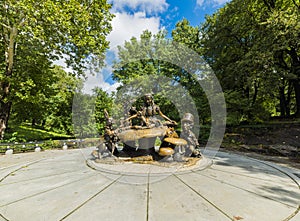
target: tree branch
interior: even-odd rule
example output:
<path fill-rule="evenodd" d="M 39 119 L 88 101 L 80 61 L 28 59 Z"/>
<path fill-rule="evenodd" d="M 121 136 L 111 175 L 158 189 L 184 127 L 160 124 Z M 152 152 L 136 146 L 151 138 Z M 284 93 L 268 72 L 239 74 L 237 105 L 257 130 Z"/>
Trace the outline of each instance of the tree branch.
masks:
<path fill-rule="evenodd" d="M 23 27 L 25 25 L 26 19 L 27 18 L 22 18 L 18 26 L 19 27 Z"/>
<path fill-rule="evenodd" d="M 15 48 L 14 49 L 15 43 L 15 39 L 17 35 L 18 30 L 16 29 L 18 28 L 13 27 L 11 30 L 9 41 L 9 44 L 6 53 L 6 59 L 7 71 L 6 75 L 9 76 L 11 75 L 13 67 L 14 56 L 14 52 Z"/>
<path fill-rule="evenodd" d="M 4 27 L 4 28 L 11 29 L 11 27 L 3 23 L 0 23 L 0 25 Z"/>

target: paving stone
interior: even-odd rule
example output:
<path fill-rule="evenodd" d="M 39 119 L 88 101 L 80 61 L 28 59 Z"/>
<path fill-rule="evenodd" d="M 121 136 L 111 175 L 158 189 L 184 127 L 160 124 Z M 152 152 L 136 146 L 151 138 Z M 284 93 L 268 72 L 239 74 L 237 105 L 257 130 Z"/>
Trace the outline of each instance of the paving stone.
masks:
<path fill-rule="evenodd" d="M 70 183 L 67 185 L 61 186 L 57 186 L 57 188 L 47 189 L 50 191 L 40 191 L 36 194 L 5 206 L 0 207 L 2 214 L 10 220 L 27 220 L 34 221 L 45 220 L 49 221 L 53 220 L 60 220 L 69 213 L 94 195 L 96 191 L 100 190 L 110 183 L 110 181 L 98 173 L 95 173 L 94 176 L 90 177 L 87 179 L 82 179 L 76 182 Z M 14 211 L 18 211 L 17 213 Z"/>
<path fill-rule="evenodd" d="M 202 198 L 181 182 L 175 177 L 171 176 L 166 179 L 156 183 L 150 184 L 150 191 L 149 214 L 149 220 L 195 220 L 199 221 L 216 220 L 230 220 L 229 218 Z"/>
<path fill-rule="evenodd" d="M 110 186 L 97 195 L 97 196 L 90 201 L 83 205 L 82 207 L 65 219 L 69 221 L 94 220 L 99 220 L 103 221 L 108 220 L 146 220 L 147 214 L 147 185 L 138 185 L 115 182 Z"/>
<path fill-rule="evenodd" d="M 294 174 L 300 174 L 299 170 L 279 166 L 275 164 L 260 161 L 238 155 L 219 152 L 215 153 L 210 153 L 208 157 L 216 155 L 213 159 L 213 164 L 198 170 L 188 170 L 184 171 L 160 169 L 160 173 L 156 173 L 158 168 L 149 166 L 131 165 L 125 171 L 119 164 L 115 169 L 118 173 L 110 169 L 99 171 L 87 164 L 91 158 L 93 148 L 84 149 L 47 151 L 6 156 L 0 156 L 0 221 L 7 220 L 15 221 L 56 220 L 131 220 L 201 220 L 205 221 L 226 220 L 270 220 L 274 221 L 287 220 L 296 221 L 300 220 L 299 208 L 300 202 L 299 178 Z"/>

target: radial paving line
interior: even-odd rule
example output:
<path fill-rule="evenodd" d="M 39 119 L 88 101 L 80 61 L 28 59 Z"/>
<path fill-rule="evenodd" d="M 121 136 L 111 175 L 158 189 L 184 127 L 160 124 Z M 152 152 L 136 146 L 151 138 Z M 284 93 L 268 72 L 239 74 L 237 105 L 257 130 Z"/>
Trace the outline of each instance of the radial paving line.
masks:
<path fill-rule="evenodd" d="M 10 221 L 6 218 L 0 213 L 0 218 L 4 219 L 6 221 Z"/>
<path fill-rule="evenodd" d="M 292 219 L 293 217 L 297 215 L 300 210 L 300 204 L 295 212 L 294 212 L 289 216 L 285 219 L 282 221 L 288 221 Z"/>
<path fill-rule="evenodd" d="M 185 182 L 175 174 L 172 175 L 174 176 L 179 180 L 190 189 L 199 196 L 206 201 L 220 212 L 224 215 L 230 220 L 233 220 L 230 215 L 229 215 L 226 213 L 212 202 L 205 197 L 203 196 L 192 187 L 188 184 Z"/>
<path fill-rule="evenodd" d="M 245 177 L 258 180 L 262 180 L 266 181 L 271 182 L 270 179 L 265 179 L 258 177 L 251 176 L 240 173 L 227 171 L 225 170 L 218 169 L 216 168 L 210 167 L 209 169 L 216 171 L 225 173 L 230 174 L 237 175 L 243 177 Z M 194 171 L 197 172 L 199 171 Z"/>
<path fill-rule="evenodd" d="M 294 181 L 298 187 L 298 189 L 300 189 L 300 185 L 298 181 L 292 176 L 287 172 L 274 165 L 270 164 L 266 162 L 261 161 L 254 159 L 252 160 L 257 161 L 259 162 L 275 169 L 286 175 Z M 300 206 L 299 204 L 297 210 L 288 217 L 282 221 L 288 221 L 298 214 L 300 211 Z"/>
<path fill-rule="evenodd" d="M 15 163 L 17 164 L 12 164 L 12 165 L 0 168 L 0 170 L 2 170 L 6 169 L 20 165 L 23 165 L 25 163 Z"/>
<path fill-rule="evenodd" d="M 149 210 L 150 196 L 150 173 L 148 173 L 147 188 L 147 204 L 146 217 L 146 221 L 150 220 L 149 219 Z"/>
<path fill-rule="evenodd" d="M 9 183 L 0 184 L 0 188 L 2 186 L 14 184 L 19 183 L 30 181 L 41 179 L 50 177 L 54 176 L 58 176 L 60 175 L 74 173 L 78 172 L 79 171 L 74 171 L 74 170 L 72 171 L 67 171 L 62 173 L 52 174 L 45 176 L 35 177 L 35 178 L 23 180 L 11 182 Z"/>
<path fill-rule="evenodd" d="M 11 172 L 10 172 L 6 175 L 0 179 L 0 183 L 5 179 L 11 175 L 12 174 L 24 168 L 25 167 L 29 166 L 42 161 L 46 159 L 39 159 L 41 160 L 31 161 L 30 161 L 24 164 L 21 164 L 19 168 L 16 169 Z M 5 169 L 16 166 L 19 164 L 15 164 L 10 166 L 3 168 L 0 169 Z M 0 217 L 6 221 L 10 221 L 6 218 L 5 218 L 0 212 Z M 1 205 L 0 207 L 2 207 Z"/>
<path fill-rule="evenodd" d="M 10 172 L 6 175 L 0 179 L 0 183 L 9 176 L 14 173 L 24 168 L 25 167 L 27 167 L 34 164 L 44 160 L 46 159 L 39 159 L 41 160 L 32 161 L 28 163 L 23 164 L 23 165 L 16 169 L 11 172 Z"/>
<path fill-rule="evenodd" d="M 296 175 L 291 175 L 291 174 L 285 171 L 279 167 L 274 165 L 273 164 L 262 161 L 255 159 L 252 160 L 255 161 L 256 161 L 260 163 L 268 166 L 274 169 L 279 171 L 280 172 L 284 174 L 293 180 L 293 183 L 294 181 L 300 190 L 300 183 L 293 177 Z"/>
<path fill-rule="evenodd" d="M 0 204 L 0 208 L 6 206 L 10 205 L 15 203 L 29 198 L 34 197 L 41 194 L 57 189 L 74 183 L 81 181 L 84 179 L 87 179 L 94 176 L 96 176 L 99 174 L 94 174 L 83 178 L 81 177 L 80 179 L 67 183 L 64 184 L 53 188 L 36 193 L 29 196 L 24 197 L 20 199 L 14 201 L 1 205 Z"/>
<path fill-rule="evenodd" d="M 119 176 L 118 178 L 114 180 L 106 186 L 91 197 L 78 206 L 62 218 L 59 221 L 65 220 L 68 217 L 79 209 L 90 201 L 101 193 L 105 190 L 107 189 L 112 185 L 118 181 L 122 176 Z"/>
<path fill-rule="evenodd" d="M 264 196 L 257 193 L 240 187 L 227 182 L 226 181 L 211 177 L 207 175 L 196 173 L 195 173 L 196 175 L 203 176 L 208 178 L 222 183 L 222 184 L 226 184 L 227 185 L 244 191 L 266 199 L 271 200 L 284 205 L 287 206 L 295 208 L 298 208 L 292 205 L 288 204 L 285 203 L 272 198 L 273 197 Z"/>
<path fill-rule="evenodd" d="M 269 162 L 257 159 L 247 156 L 242 155 L 243 158 L 245 158 L 251 161 L 254 161 L 265 165 L 266 166 L 270 167 L 277 170 L 291 178 L 299 187 L 300 189 L 300 183 L 295 179 L 299 179 L 300 177 L 295 174 L 292 172 L 288 172 L 284 169 L 282 168 L 285 168 L 278 165 L 276 165 L 276 163 Z M 226 154 L 228 155 L 242 156 L 236 154 L 230 153 L 231 154 Z M 219 170 L 225 172 L 227 171 Z M 217 170 L 219 169 L 214 169 L 214 168 L 212 169 Z M 240 175 L 242 175 L 241 173 Z M 254 178 L 253 176 L 252 178 Z M 300 170 L 299 171 L 300 173 Z"/>

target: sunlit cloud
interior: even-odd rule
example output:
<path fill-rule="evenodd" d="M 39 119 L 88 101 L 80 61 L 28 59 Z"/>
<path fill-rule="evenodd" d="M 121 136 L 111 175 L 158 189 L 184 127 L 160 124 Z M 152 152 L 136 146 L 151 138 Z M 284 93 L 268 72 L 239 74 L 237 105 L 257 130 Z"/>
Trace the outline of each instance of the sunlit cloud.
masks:
<path fill-rule="evenodd" d="M 229 0 L 197 0 L 197 4 L 198 6 L 205 7 L 207 5 L 213 5 L 217 6 L 225 4 L 225 3 L 231 1 Z"/>
<path fill-rule="evenodd" d="M 129 9 L 135 11 L 142 11 L 147 13 L 148 14 L 155 14 L 163 12 L 167 9 L 169 5 L 167 4 L 166 0 L 110 0 L 109 2 L 113 4 L 113 10 L 117 12 L 123 12 L 127 9 Z"/>
<path fill-rule="evenodd" d="M 155 34 L 159 31 L 160 27 L 160 18 L 158 17 L 151 17 L 147 18 L 145 13 L 143 12 L 138 12 L 134 14 L 133 15 L 125 13 L 115 13 L 115 17 L 112 22 L 112 25 L 113 29 L 109 36 L 108 35 L 108 39 L 110 42 L 110 48 L 112 49 L 118 45 L 122 45 L 126 41 L 130 40 L 133 36 L 138 38 L 144 30 L 148 30 Z"/>
<path fill-rule="evenodd" d="M 99 72 L 98 74 L 94 75 L 88 75 L 84 85 L 83 92 L 87 94 L 93 94 L 93 89 L 98 88 L 96 87 L 100 88 L 110 94 L 114 91 L 116 91 L 117 87 L 118 87 L 122 84 L 117 82 L 111 84 L 107 82 L 106 83 L 105 75 L 103 72 Z"/>

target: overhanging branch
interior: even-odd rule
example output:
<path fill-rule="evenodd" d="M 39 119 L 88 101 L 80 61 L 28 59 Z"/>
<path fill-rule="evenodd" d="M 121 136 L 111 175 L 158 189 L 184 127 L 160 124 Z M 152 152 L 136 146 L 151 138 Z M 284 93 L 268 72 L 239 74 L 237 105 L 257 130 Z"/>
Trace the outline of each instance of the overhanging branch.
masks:
<path fill-rule="evenodd" d="M 0 25 L 4 27 L 4 28 L 11 29 L 11 27 L 3 23 L 0 23 Z"/>

